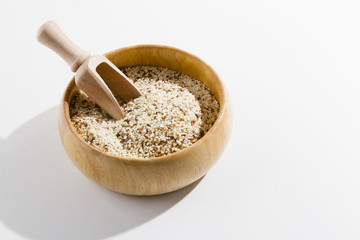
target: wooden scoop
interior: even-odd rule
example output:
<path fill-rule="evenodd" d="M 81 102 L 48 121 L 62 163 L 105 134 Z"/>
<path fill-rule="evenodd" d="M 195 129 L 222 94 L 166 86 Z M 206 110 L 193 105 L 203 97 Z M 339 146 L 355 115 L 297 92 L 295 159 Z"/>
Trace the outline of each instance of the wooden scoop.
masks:
<path fill-rule="evenodd" d="M 75 74 L 75 81 L 77 86 L 86 93 L 89 97 L 112 117 L 117 120 L 123 118 L 124 116 L 122 109 L 115 98 L 110 89 L 119 97 L 125 100 L 135 98 L 142 95 L 139 91 L 119 69 L 106 58 L 104 56 L 98 55 L 91 56 L 88 52 L 83 50 L 73 43 L 62 31 L 56 23 L 52 21 L 48 21 L 39 28 L 37 36 L 39 42 L 40 42 L 54 51 L 65 60 Z"/>

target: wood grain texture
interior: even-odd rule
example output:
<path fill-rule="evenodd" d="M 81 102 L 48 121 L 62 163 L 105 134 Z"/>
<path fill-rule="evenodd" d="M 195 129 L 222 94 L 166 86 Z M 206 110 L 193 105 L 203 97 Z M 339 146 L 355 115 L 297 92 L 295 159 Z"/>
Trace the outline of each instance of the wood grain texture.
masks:
<path fill-rule="evenodd" d="M 195 56 L 175 48 L 155 45 L 141 45 L 118 49 L 104 55 L 118 67 L 141 65 L 162 66 L 183 73 L 198 79 L 207 85 L 215 95 L 220 104 L 220 109 L 218 117 L 212 128 L 198 141 L 189 147 L 175 153 L 166 156 L 144 159 L 127 159 L 101 152 L 82 140 L 72 125 L 69 114 L 69 104 L 73 96 L 78 91 L 73 78 L 68 86 L 62 99 L 59 117 L 59 129 L 62 142 L 67 154 L 80 171 L 90 179 L 113 191 L 134 195 L 154 195 L 174 191 L 190 184 L 204 176 L 219 158 L 227 143 L 230 135 L 232 124 L 232 115 L 229 97 L 223 84 L 218 76 L 211 67 Z"/>

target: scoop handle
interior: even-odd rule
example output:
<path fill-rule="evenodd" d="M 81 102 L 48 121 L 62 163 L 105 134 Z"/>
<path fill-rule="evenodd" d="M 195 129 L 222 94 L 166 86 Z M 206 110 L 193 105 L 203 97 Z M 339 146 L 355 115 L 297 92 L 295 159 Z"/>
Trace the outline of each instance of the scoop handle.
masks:
<path fill-rule="evenodd" d="M 65 61 L 70 67 L 73 72 L 76 72 L 81 65 L 90 55 L 88 52 L 80 48 L 70 40 L 60 28 L 54 21 L 48 21 L 41 26 L 38 31 L 37 36 L 38 41 L 44 45 L 51 49 L 64 59 Z"/>

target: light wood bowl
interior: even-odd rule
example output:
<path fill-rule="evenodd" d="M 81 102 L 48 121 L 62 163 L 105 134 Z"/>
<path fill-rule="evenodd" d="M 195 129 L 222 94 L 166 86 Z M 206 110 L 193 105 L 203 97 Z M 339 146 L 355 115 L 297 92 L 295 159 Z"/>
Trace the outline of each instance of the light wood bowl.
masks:
<path fill-rule="evenodd" d="M 232 125 L 232 113 L 229 99 L 226 89 L 218 76 L 212 68 L 195 56 L 184 51 L 171 47 L 155 45 L 140 45 L 118 49 L 104 55 L 118 67 L 141 65 L 147 65 L 164 67 L 184 73 L 201 81 L 209 87 L 216 97 L 220 104 L 220 110 L 216 121 L 212 127 L 202 138 L 192 145 L 178 152 L 166 156 L 144 159 L 134 159 L 124 158 L 102 152 L 96 149 L 84 141 L 76 131 L 71 122 L 69 112 L 69 105 L 74 94 L 78 91 L 73 78 L 66 90 L 61 103 L 59 117 L 59 130 L 63 145 L 69 157 L 80 171 L 91 180 L 113 191 L 134 195 L 155 195 L 170 192 L 185 187 L 205 175 L 221 155 L 229 138 Z"/>

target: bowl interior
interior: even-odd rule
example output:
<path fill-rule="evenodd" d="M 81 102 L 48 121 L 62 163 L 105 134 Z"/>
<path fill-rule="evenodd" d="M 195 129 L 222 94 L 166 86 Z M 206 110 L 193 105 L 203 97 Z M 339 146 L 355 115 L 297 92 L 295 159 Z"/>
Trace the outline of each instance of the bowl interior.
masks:
<path fill-rule="evenodd" d="M 160 159 L 165 159 L 169 156 L 182 153 L 207 138 L 211 135 L 212 129 L 215 128 L 224 113 L 225 99 L 225 89 L 220 79 L 213 69 L 196 56 L 176 48 L 166 46 L 150 45 L 140 45 L 138 46 L 134 46 L 121 48 L 105 54 L 105 55 L 116 67 L 123 67 L 141 65 L 164 67 L 168 68 L 172 70 L 186 74 L 203 82 L 213 93 L 220 104 L 220 108 L 218 116 L 214 124 L 204 136 L 196 142 L 190 146 L 177 152 L 165 156 L 150 158 L 146 158 L 146 161 Z M 66 90 L 63 100 L 63 105 L 67 123 L 75 135 L 84 143 L 93 149 L 99 151 L 83 140 L 72 125 L 70 117 L 69 108 L 72 98 L 78 91 L 73 78 Z M 124 158 L 103 152 L 100 153 L 125 160 Z M 145 160 L 140 158 L 133 158 L 130 160 Z"/>

